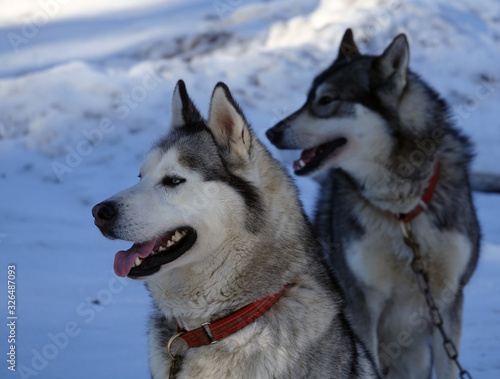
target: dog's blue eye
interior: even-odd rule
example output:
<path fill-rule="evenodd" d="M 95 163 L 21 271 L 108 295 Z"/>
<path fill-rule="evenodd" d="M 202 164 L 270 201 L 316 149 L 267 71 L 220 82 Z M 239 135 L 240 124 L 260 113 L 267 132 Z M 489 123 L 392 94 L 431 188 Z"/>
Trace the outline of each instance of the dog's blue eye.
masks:
<path fill-rule="evenodd" d="M 322 105 L 326 105 L 334 101 L 335 100 L 332 96 L 326 95 L 324 96 L 323 96 L 318 100 L 318 104 Z"/>
<path fill-rule="evenodd" d="M 186 181 L 185 179 L 177 177 L 171 177 L 167 176 L 162 179 L 162 184 L 165 186 L 175 186 L 180 184 Z"/>

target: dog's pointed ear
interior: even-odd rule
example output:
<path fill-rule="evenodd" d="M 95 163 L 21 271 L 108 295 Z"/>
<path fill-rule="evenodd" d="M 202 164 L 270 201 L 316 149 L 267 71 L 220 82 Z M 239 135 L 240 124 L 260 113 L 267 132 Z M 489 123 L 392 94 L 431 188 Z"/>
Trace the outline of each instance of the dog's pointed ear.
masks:
<path fill-rule="evenodd" d="M 348 28 L 345 32 L 340 45 L 337 60 L 345 60 L 349 62 L 351 58 L 356 55 L 360 55 L 360 52 L 354 40 L 352 29 Z"/>
<path fill-rule="evenodd" d="M 398 94 L 402 92 L 403 88 L 406 86 L 408 65 L 409 63 L 409 45 L 405 34 L 399 34 L 386 49 L 383 54 L 374 61 L 374 68 L 380 76 L 380 79 L 384 82 L 390 81 L 394 84 Z"/>
<path fill-rule="evenodd" d="M 229 163 L 237 163 L 248 159 L 251 143 L 251 133 L 247 122 L 240 108 L 232 96 L 228 87 L 220 81 L 215 87 L 211 97 L 208 126 L 212 133 L 216 143 Z"/>
<path fill-rule="evenodd" d="M 179 80 L 174 90 L 172 100 L 172 104 L 171 129 L 181 128 L 187 124 L 202 121 L 202 117 L 194 104 L 190 98 L 187 92 L 185 84 L 183 80 Z"/>

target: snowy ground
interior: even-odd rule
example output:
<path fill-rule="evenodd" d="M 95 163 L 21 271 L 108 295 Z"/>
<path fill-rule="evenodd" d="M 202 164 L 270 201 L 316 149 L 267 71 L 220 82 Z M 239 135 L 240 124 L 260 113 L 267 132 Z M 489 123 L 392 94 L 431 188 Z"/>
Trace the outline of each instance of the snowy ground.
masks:
<path fill-rule="evenodd" d="M 431 83 L 451 103 L 457 123 L 475 140 L 477 155 L 472 168 L 477 172 L 500 173 L 500 120 L 497 109 L 500 99 L 500 5 L 496 0 L 458 1 L 414 0 L 405 2 L 376 0 L 336 1 L 163 0 L 107 0 L 6 0 L 0 4 L 0 283 L 7 282 L 7 265 L 15 264 L 17 279 L 17 372 L 9 373 L 5 359 L 0 366 L 0 378 L 147 378 L 145 328 L 150 301 L 141 284 L 119 279 L 112 272 L 113 253 L 130 244 L 104 240 L 93 225 L 90 206 L 134 182 L 145 150 L 168 127 L 171 95 L 175 82 L 182 77 L 200 109 L 206 114 L 210 92 L 218 80 L 227 82 L 261 138 L 267 128 L 301 104 L 313 76 L 335 58 L 340 37 L 347 26 L 352 28 L 362 51 L 378 54 L 398 32 L 408 33 L 411 49 L 411 67 Z M 500 195 L 474 194 L 484 234 L 481 262 L 466 291 L 462 354 L 462 362 L 476 378 L 500 378 L 500 223 L 496 220 L 500 209 Z M 317 187 L 305 178 L 298 181 L 308 214 L 312 212 Z M 8 355 L 7 326 L 0 328 L 0 352 Z M 289 165 L 296 153 L 271 151 Z M 7 317 L 7 287 L 0 296 Z"/>

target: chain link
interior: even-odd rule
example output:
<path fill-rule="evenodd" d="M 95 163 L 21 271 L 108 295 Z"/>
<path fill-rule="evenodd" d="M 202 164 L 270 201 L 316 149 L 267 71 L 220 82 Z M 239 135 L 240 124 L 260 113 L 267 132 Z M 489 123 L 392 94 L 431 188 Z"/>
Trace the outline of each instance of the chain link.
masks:
<path fill-rule="evenodd" d="M 432 323 L 439 331 L 443 339 L 443 346 L 448 357 L 451 360 L 455 363 L 459 370 L 459 375 L 461 379 L 472 379 L 471 374 L 463 368 L 458 360 L 458 351 L 453 341 L 449 338 L 444 329 L 444 325 L 442 316 L 436 304 L 434 297 L 431 292 L 429 279 L 425 264 L 420 254 L 420 245 L 417 241 L 415 236 L 412 231 L 410 223 L 401 221 L 401 227 L 405 244 L 411 248 L 413 253 L 413 258 L 411 263 L 411 267 L 416 276 L 419 289 L 424 296 L 430 313 Z"/>

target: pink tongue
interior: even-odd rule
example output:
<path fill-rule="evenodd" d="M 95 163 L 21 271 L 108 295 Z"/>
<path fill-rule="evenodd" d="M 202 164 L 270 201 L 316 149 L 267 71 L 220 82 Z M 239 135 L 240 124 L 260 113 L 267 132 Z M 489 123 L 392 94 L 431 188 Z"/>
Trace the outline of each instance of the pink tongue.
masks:
<path fill-rule="evenodd" d="M 131 248 L 126 251 L 120 251 L 115 255 L 114 264 L 114 270 L 116 274 L 121 277 L 126 277 L 132 268 L 137 257 L 141 258 L 146 258 L 152 251 L 156 243 L 156 239 L 151 241 L 139 244 L 135 243 Z"/>
<path fill-rule="evenodd" d="M 316 155 L 316 150 L 319 148 L 317 147 L 303 151 L 301 156 L 299 160 L 294 161 L 293 166 L 294 170 L 298 170 L 298 169 L 302 168 L 299 162 L 300 162 L 301 159 L 305 164 L 309 163 L 312 158 Z"/>
<path fill-rule="evenodd" d="M 317 146 L 316 148 L 310 149 L 303 152 L 302 155 L 301 159 L 305 161 L 307 164 L 316 154 Z"/>

